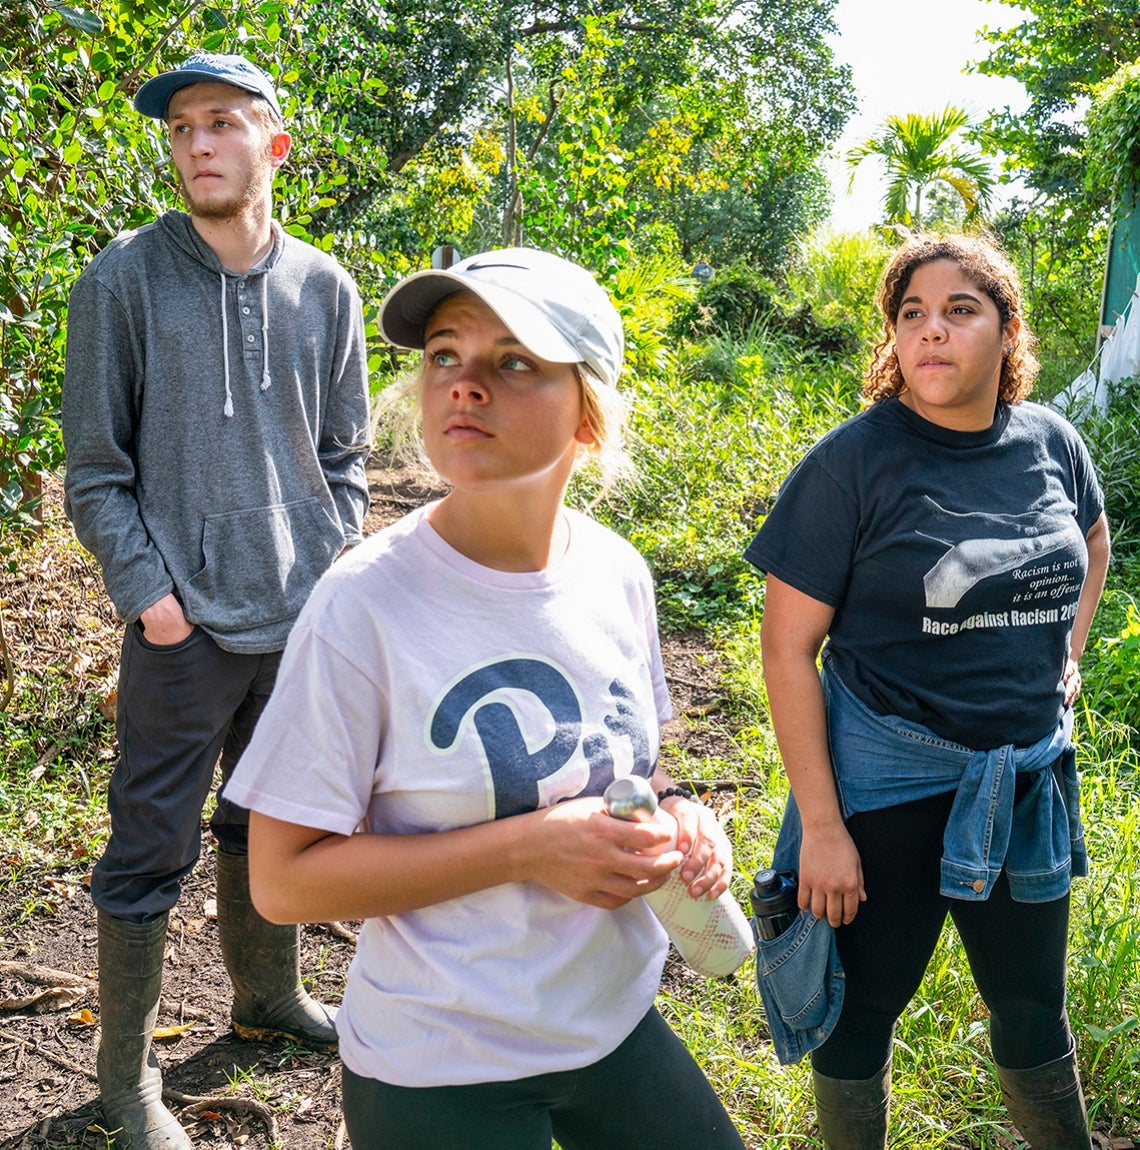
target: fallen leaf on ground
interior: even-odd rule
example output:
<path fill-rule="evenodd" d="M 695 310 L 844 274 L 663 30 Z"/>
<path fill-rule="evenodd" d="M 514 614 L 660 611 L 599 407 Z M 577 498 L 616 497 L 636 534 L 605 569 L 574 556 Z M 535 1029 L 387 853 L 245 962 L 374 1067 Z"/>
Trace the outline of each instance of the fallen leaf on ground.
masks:
<path fill-rule="evenodd" d="M 186 1024 L 171 1026 L 154 1027 L 153 1036 L 154 1040 L 168 1039 L 178 1037 L 190 1030 L 194 1027 L 195 1023 L 191 1022 Z"/>

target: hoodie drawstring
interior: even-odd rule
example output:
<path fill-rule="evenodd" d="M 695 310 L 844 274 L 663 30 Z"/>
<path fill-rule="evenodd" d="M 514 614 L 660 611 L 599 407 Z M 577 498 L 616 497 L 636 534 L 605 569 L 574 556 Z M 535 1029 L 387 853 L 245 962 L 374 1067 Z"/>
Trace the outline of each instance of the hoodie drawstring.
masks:
<path fill-rule="evenodd" d="M 225 392 L 224 417 L 233 418 L 234 408 L 230 383 L 228 333 L 228 314 L 226 292 L 226 279 L 225 272 L 220 272 L 221 288 L 221 305 L 223 348 L 223 361 Z"/>
<path fill-rule="evenodd" d="M 263 316 L 262 329 L 263 351 L 263 372 L 260 390 L 264 393 L 271 385 L 271 380 L 269 368 L 269 330 L 268 307 L 268 271 L 261 274 L 262 288 L 262 302 Z"/>

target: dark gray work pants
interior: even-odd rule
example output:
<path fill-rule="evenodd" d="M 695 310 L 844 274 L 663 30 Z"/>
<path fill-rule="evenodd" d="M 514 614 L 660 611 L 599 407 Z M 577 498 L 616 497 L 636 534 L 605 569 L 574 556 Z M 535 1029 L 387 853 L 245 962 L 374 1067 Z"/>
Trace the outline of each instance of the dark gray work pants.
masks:
<path fill-rule="evenodd" d="M 251 735 L 273 687 L 281 652 L 251 655 L 224 651 L 198 627 L 181 643 L 160 647 L 147 642 L 140 623 L 125 628 L 118 687 L 117 730 L 120 757 L 111 777 L 108 800 L 112 831 L 104 853 L 94 869 L 90 891 L 96 906 L 105 913 L 137 923 L 150 923 L 177 903 L 181 882 L 197 861 L 201 845 L 201 817 L 220 755 L 223 782 L 228 779 Z M 220 798 L 209 823 L 221 849 L 241 855 L 247 852 L 248 812 Z"/>

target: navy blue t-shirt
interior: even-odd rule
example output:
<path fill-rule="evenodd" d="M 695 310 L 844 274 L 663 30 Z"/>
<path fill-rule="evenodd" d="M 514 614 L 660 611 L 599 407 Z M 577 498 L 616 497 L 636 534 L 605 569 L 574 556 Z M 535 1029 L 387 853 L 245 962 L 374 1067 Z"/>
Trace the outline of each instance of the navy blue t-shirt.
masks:
<path fill-rule="evenodd" d="M 834 668 L 847 685 L 872 710 L 920 723 L 942 737 L 975 749 L 1032 744 L 1055 727 L 1063 710 L 1062 672 L 1088 559 L 1085 537 L 1103 510 L 1103 496 L 1086 449 L 1075 429 L 1053 411 L 1032 403 L 999 406 L 993 426 L 981 432 L 956 432 L 927 421 L 893 398 L 865 410 L 825 435 L 792 471 L 745 556 L 753 565 L 836 610 L 827 641 Z"/>

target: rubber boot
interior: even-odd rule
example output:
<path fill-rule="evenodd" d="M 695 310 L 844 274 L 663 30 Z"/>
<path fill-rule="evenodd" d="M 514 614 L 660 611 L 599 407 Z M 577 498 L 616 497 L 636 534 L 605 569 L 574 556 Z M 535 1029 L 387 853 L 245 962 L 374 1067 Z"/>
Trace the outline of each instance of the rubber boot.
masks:
<path fill-rule="evenodd" d="M 1078 1072 L 1074 1041 L 1068 1053 L 1061 1058 L 1034 1068 L 1015 1070 L 997 1066 L 997 1072 L 1008 1115 L 1033 1150 L 1089 1150 L 1091 1143 L 1086 1107 Z"/>
<path fill-rule="evenodd" d="M 97 1074 L 106 1128 L 118 1150 L 192 1150 L 193 1145 L 182 1126 L 162 1102 L 162 1076 L 152 1050 L 152 1036 L 159 1005 L 167 921 L 167 915 L 152 923 L 139 925 L 98 912 L 98 964 L 101 1037 L 97 1055 Z"/>
<path fill-rule="evenodd" d="M 299 928 L 294 925 L 276 925 L 261 916 L 250 901 L 247 856 L 217 851 L 217 920 L 222 953 L 234 990 L 231 1022 L 234 1030 L 244 1040 L 263 1042 L 287 1040 L 320 1052 L 337 1050 L 336 1012 L 313 1000 L 301 985 L 299 962 Z"/>
<path fill-rule="evenodd" d="M 865 1080 L 850 1080 L 829 1078 L 813 1070 L 813 1081 L 819 1130 L 828 1150 L 885 1150 L 890 1096 L 891 1067 L 889 1062 L 880 1072 Z"/>

